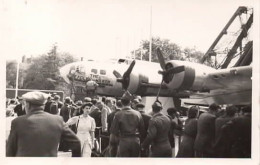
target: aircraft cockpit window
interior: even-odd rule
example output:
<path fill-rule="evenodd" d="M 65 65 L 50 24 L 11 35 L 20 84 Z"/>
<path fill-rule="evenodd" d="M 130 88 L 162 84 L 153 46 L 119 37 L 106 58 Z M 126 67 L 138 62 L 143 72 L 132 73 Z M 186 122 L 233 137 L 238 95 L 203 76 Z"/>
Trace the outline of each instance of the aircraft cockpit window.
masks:
<path fill-rule="evenodd" d="M 106 70 L 100 70 L 100 74 L 102 75 L 106 75 Z"/>
<path fill-rule="evenodd" d="M 97 72 L 97 69 L 91 69 L 91 72 L 95 74 L 97 74 L 98 70 Z"/>

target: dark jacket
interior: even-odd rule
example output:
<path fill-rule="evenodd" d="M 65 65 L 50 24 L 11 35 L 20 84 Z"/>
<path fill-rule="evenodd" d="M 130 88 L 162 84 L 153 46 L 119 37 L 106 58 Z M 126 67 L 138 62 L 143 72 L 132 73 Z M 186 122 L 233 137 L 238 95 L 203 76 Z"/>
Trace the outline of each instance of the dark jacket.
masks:
<path fill-rule="evenodd" d="M 144 130 L 143 134 L 144 134 L 143 138 L 140 139 L 141 144 L 142 143 L 147 135 L 148 128 L 150 119 L 151 119 L 151 116 L 147 114 L 146 115 L 144 111 L 140 111 L 142 117 L 144 122 Z"/>
<path fill-rule="evenodd" d="M 197 119 L 195 118 L 191 118 L 193 119 L 187 119 L 185 122 L 184 130 L 182 138 L 182 142 L 181 142 L 177 156 L 178 157 L 194 157 L 194 143 L 197 133 Z"/>
<path fill-rule="evenodd" d="M 14 112 L 17 113 L 17 116 L 21 116 L 26 114 L 26 113 L 25 109 L 22 108 L 22 104 L 18 104 L 16 107 L 15 105 Z"/>
<path fill-rule="evenodd" d="M 248 115 L 243 115 L 235 118 L 225 124 L 222 128 L 223 133 L 221 134 L 225 140 L 227 137 L 230 138 L 230 157 L 235 158 L 250 158 L 251 156 L 251 114 L 246 114 Z"/>
<path fill-rule="evenodd" d="M 198 120 L 197 136 L 196 137 L 194 145 L 194 149 L 198 152 L 209 155 L 213 155 L 214 154 L 213 150 L 214 151 L 215 135 L 215 122 L 216 116 L 208 112 L 204 112 L 206 113 L 201 114 Z"/>
<path fill-rule="evenodd" d="M 28 114 L 18 117 L 12 121 L 11 130 L 6 149 L 6 156 L 11 157 L 53 157 L 57 156 L 57 151 L 58 145 L 61 139 L 63 139 L 67 143 L 69 148 L 72 149 L 73 156 L 80 156 L 81 153 L 80 148 L 81 148 L 79 139 L 77 137 L 65 124 L 60 116 L 50 114 L 43 111 L 43 109 L 35 109 L 32 113 Z"/>
<path fill-rule="evenodd" d="M 71 109 L 68 104 L 64 104 L 61 108 L 60 113 L 60 117 L 61 115 L 65 123 L 66 122 L 67 122 L 70 117 L 71 117 L 70 114 Z"/>
<path fill-rule="evenodd" d="M 142 145 L 143 148 L 148 148 L 151 143 L 152 158 L 153 157 L 171 157 L 172 154 L 171 147 L 168 137 L 169 132 L 171 127 L 171 120 L 166 116 L 161 113 L 160 113 L 153 115 L 149 122 L 148 131 L 148 133 Z"/>
<path fill-rule="evenodd" d="M 101 127 L 102 126 L 101 121 L 101 110 L 100 109 L 96 107 L 97 108 L 93 109 L 92 113 L 91 111 L 89 115 L 93 118 L 94 118 L 94 119 L 96 123 L 96 127 Z"/>
<path fill-rule="evenodd" d="M 109 114 L 107 118 L 108 127 L 108 131 L 110 134 L 110 129 L 115 115 L 119 110 L 120 112 L 120 109 L 117 109 L 115 110 Z"/>

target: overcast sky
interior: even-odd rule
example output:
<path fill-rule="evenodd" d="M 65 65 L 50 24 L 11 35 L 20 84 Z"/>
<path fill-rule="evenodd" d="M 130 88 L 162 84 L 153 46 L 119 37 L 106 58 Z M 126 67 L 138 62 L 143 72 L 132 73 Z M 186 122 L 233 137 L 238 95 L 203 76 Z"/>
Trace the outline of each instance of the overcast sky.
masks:
<path fill-rule="evenodd" d="M 1 9 L 1 20 L 3 20 L 1 27 L 1 38 L 5 39 L 2 48 L 8 59 L 17 59 L 23 55 L 27 56 L 47 53 L 51 48 L 54 43 L 57 43 L 58 51 L 68 52 L 78 57 L 91 58 L 100 58 L 123 57 L 129 54 L 130 50 L 138 47 L 141 40 L 149 40 L 150 28 L 151 7 L 152 9 L 152 36 L 169 39 L 183 48 L 188 47 L 195 47 L 201 51 L 206 52 L 209 47 L 234 13 L 239 6 L 254 7 L 254 0 L 159 0 L 130 0 L 109 0 L 26 0 L 2 0 Z"/>

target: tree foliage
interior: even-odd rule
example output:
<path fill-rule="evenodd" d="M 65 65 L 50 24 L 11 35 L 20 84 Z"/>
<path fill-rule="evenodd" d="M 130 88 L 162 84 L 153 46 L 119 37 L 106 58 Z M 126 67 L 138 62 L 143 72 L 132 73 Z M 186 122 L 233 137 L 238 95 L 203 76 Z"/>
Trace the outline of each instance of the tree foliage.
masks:
<path fill-rule="evenodd" d="M 6 87 L 10 88 L 14 88 L 16 84 L 16 78 L 17 62 L 15 61 L 7 61 L 6 64 Z"/>
<path fill-rule="evenodd" d="M 166 61 L 169 60 L 179 60 L 195 62 L 199 62 L 199 60 L 203 57 L 204 53 L 195 49 L 196 48 L 189 48 L 187 47 L 183 49 L 178 45 L 174 43 L 170 42 L 170 40 L 168 39 L 162 39 L 158 37 L 154 38 L 152 38 L 152 62 L 158 62 L 158 60 L 156 50 L 159 47 L 161 49 L 163 56 Z M 134 59 L 149 61 L 149 52 L 150 42 L 147 40 L 143 40 L 142 42 L 141 40 L 140 48 L 131 52 L 132 55 L 136 54 L 135 55 Z M 208 64 L 206 63 L 206 65 L 210 65 Z"/>
<path fill-rule="evenodd" d="M 64 85 L 63 81 L 64 80 L 60 79 L 59 68 L 69 63 L 76 61 L 76 60 L 71 54 L 62 52 L 57 52 L 57 46 L 54 45 L 50 51 L 49 53 L 37 56 L 31 59 L 31 61 L 25 69 L 20 68 L 20 73 L 24 73 L 19 75 L 19 81 L 23 81 L 22 86 L 19 86 L 19 88 L 30 89 L 49 90 L 53 90 L 62 89 Z M 9 61 L 11 62 L 7 62 L 6 69 L 6 77 L 7 87 L 15 87 L 16 73 L 17 62 L 15 61 Z"/>

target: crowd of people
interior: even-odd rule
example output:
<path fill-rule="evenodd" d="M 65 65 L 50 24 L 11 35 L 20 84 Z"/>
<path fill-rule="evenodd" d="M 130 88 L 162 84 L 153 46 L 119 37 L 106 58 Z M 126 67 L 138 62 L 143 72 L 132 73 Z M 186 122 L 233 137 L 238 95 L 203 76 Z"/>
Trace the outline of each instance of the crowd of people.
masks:
<path fill-rule="evenodd" d="M 163 104 L 157 99 L 152 106 L 152 111 L 148 114 L 140 96 L 134 96 L 127 91 L 118 99 L 102 97 L 90 98 L 89 96 L 75 102 L 67 96 L 62 104 L 58 95 L 51 96 L 41 92 L 29 92 L 18 98 L 18 103 L 14 100 L 10 100 L 6 107 L 7 126 L 6 126 L 7 134 L 6 156 L 57 156 L 57 151 L 72 152 L 72 156 L 93 157 L 97 156 L 112 157 L 176 157 L 182 158 L 187 157 L 238 158 L 251 158 L 251 106 L 238 107 L 234 106 L 228 106 L 224 109 L 214 103 L 209 106 L 208 111 L 201 113 L 199 107 L 193 106 L 188 109 L 186 122 L 180 122 L 178 109 L 172 107 L 167 109 L 167 114 L 162 114 Z M 177 153 L 176 146 L 176 138 L 179 140 L 179 148 Z M 102 137 L 102 141 L 98 140 Z"/>

